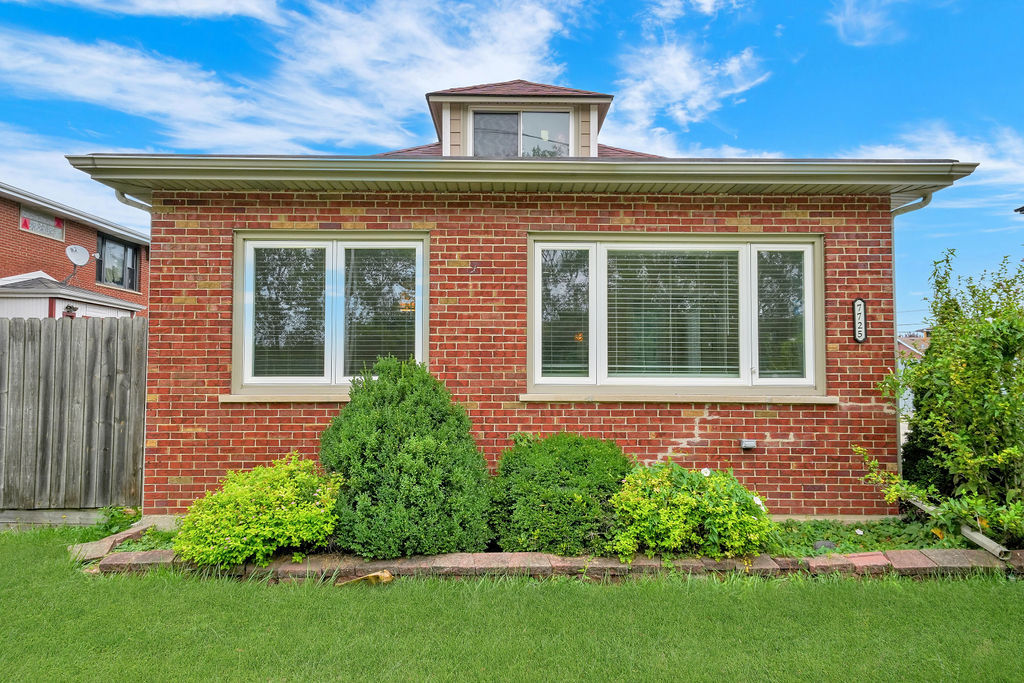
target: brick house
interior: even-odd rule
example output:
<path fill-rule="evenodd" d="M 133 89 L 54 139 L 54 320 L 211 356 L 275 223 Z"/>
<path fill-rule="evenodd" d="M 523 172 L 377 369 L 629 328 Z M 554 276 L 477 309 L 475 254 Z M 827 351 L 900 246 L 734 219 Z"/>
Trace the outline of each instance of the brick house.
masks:
<path fill-rule="evenodd" d="M 969 174 L 976 165 L 945 160 L 668 159 L 598 144 L 598 134 L 613 97 L 599 93 L 514 81 L 427 94 L 438 142 L 374 156 L 84 155 L 68 159 L 96 180 L 151 204 L 153 245 L 150 354 L 144 506 L 148 512 L 180 512 L 229 469 L 254 466 L 294 449 L 315 458 L 319 433 L 346 401 L 349 378 L 379 354 L 413 355 L 427 364 L 468 409 L 480 447 L 492 464 L 517 430 L 541 433 L 570 430 L 612 439 L 644 462 L 671 456 L 690 467 L 730 468 L 766 496 L 773 513 L 874 515 L 893 511 L 860 478 L 864 472 L 849 446 L 860 443 L 890 467 L 897 467 L 897 415 L 875 388 L 894 364 L 893 215 L 925 204 L 932 193 Z"/>
<path fill-rule="evenodd" d="M 146 315 L 149 267 L 149 238 L 145 234 L 4 183 L 0 183 L 0 317 L 61 317 L 69 305 L 77 316 L 97 317 Z M 89 262 L 75 271 L 64 250 L 71 245 L 82 246 L 89 255 Z"/>

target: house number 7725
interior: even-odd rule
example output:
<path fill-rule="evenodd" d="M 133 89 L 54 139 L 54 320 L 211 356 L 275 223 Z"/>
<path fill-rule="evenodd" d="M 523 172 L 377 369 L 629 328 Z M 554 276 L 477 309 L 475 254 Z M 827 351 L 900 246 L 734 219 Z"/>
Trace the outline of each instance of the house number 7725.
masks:
<path fill-rule="evenodd" d="M 863 343 L 867 337 L 866 306 L 864 299 L 858 298 L 853 301 L 852 307 L 853 317 L 853 332 L 854 340 L 858 343 Z"/>

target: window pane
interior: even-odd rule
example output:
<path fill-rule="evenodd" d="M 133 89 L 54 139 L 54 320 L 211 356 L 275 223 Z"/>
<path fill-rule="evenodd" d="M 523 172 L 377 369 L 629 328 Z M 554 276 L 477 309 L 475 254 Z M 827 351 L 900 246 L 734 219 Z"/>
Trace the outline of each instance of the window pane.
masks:
<path fill-rule="evenodd" d="M 481 157 L 515 157 L 519 155 L 518 140 L 518 113 L 474 113 L 473 150 L 474 156 Z"/>
<path fill-rule="evenodd" d="M 125 268 L 125 250 L 124 245 L 109 240 L 105 240 L 103 254 L 103 282 L 106 283 L 124 286 Z"/>
<path fill-rule="evenodd" d="M 280 248 L 255 248 L 254 259 L 253 375 L 257 377 L 323 377 L 325 373 L 326 249 L 321 247 L 303 248 L 284 247 Z"/>
<path fill-rule="evenodd" d="M 522 117 L 522 133 L 523 139 L 522 148 L 524 157 L 560 157 L 569 156 L 569 113 L 560 112 L 523 112 Z"/>
<path fill-rule="evenodd" d="M 352 248 L 345 250 L 345 350 L 344 375 L 353 376 L 373 365 L 379 356 L 393 356 L 403 360 L 415 356 L 415 330 L 417 302 L 415 298 L 416 274 L 416 250 L 412 248 Z"/>
<path fill-rule="evenodd" d="M 589 262 L 589 251 L 582 249 L 543 249 L 541 255 L 541 375 L 551 377 L 585 377 L 589 375 L 589 289 L 590 285 Z"/>
<path fill-rule="evenodd" d="M 608 376 L 697 377 L 739 377 L 739 322 L 738 251 L 649 251 L 608 251 Z"/>
<path fill-rule="evenodd" d="M 758 338 L 759 376 L 766 378 L 792 378 L 805 376 L 804 323 L 806 313 L 804 295 L 804 253 L 800 251 L 759 251 L 757 255 L 758 272 Z"/>

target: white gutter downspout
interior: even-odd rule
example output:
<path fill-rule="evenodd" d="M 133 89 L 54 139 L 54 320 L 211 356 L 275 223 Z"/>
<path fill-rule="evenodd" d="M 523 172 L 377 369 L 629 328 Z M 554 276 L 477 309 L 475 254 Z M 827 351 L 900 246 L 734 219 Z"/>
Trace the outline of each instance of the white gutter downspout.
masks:
<path fill-rule="evenodd" d="M 890 211 L 893 218 L 925 207 L 931 203 L 933 193 L 928 192 L 923 194 L 918 202 L 905 205 Z M 903 416 L 899 414 L 899 409 L 897 405 L 898 418 L 900 425 L 897 432 L 897 472 L 902 476 L 903 472 L 902 453 L 903 440 L 902 429 Z M 894 343 L 894 349 L 898 349 L 900 343 L 898 326 L 896 326 Z M 896 298 L 896 290 L 894 285 L 892 302 L 894 314 L 897 309 Z M 895 272 L 893 272 L 893 281 L 895 284 Z M 899 359 L 898 357 L 894 359 L 898 365 Z M 895 271 L 895 261 L 893 264 L 893 271 Z M 897 351 L 894 355 L 899 355 Z"/>
<path fill-rule="evenodd" d="M 931 191 L 923 194 L 920 201 L 900 207 L 891 211 L 891 215 L 894 217 L 923 208 L 930 204 L 932 197 Z"/>
<path fill-rule="evenodd" d="M 152 205 L 143 202 L 126 196 L 122 191 L 115 189 L 115 196 L 118 201 L 126 205 L 143 210 L 152 213 Z"/>

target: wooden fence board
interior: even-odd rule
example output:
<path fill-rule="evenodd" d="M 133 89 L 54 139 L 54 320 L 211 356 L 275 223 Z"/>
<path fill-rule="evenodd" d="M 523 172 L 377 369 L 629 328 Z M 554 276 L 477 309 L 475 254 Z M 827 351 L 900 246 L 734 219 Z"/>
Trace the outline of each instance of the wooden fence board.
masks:
<path fill-rule="evenodd" d="M 144 431 L 147 319 L 0 319 L 0 509 L 75 509 L 140 504 Z"/>

